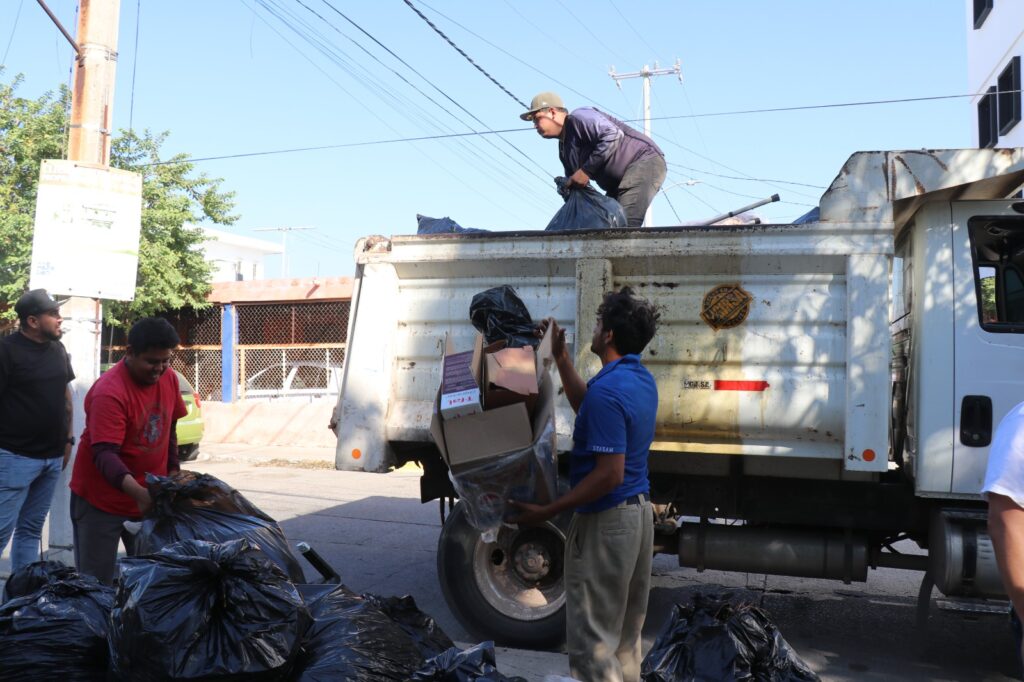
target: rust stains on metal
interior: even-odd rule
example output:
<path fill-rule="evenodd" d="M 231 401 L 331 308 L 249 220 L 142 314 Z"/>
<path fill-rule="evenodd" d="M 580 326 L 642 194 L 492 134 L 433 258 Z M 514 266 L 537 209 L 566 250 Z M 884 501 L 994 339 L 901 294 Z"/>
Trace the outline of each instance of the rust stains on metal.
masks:
<path fill-rule="evenodd" d="M 915 184 L 915 189 L 918 195 L 926 193 L 926 189 L 914 173 L 905 159 L 901 156 L 897 156 L 896 159 L 906 170 L 913 179 Z M 894 174 L 894 180 L 895 178 L 895 172 Z"/>
<path fill-rule="evenodd" d="M 706 294 L 703 300 L 700 318 L 714 330 L 733 328 L 744 322 L 749 314 L 752 296 L 738 284 L 725 284 L 714 288 Z"/>

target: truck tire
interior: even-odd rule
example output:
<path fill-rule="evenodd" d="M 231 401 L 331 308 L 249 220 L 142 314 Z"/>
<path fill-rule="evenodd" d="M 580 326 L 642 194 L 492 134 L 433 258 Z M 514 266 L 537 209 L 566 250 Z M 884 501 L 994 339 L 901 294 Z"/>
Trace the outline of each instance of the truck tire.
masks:
<path fill-rule="evenodd" d="M 565 538 L 565 531 L 552 521 L 537 527 L 524 527 L 516 530 L 502 526 L 494 543 L 484 542 L 479 531 L 468 523 L 463 502 L 459 503 L 445 521 L 438 542 L 437 565 L 440 584 L 448 606 L 459 621 L 470 633 L 481 639 L 492 639 L 500 645 L 532 649 L 545 649 L 559 647 L 565 641 L 565 594 L 562 574 Z"/>

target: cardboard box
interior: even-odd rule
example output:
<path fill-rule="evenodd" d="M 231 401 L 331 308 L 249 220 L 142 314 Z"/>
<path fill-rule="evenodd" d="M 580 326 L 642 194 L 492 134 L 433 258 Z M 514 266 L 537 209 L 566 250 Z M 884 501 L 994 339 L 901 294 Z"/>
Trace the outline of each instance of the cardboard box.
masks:
<path fill-rule="evenodd" d="M 490 353 L 485 352 L 483 364 L 483 403 L 485 411 L 517 403 L 524 403 L 528 414 L 533 415 L 535 411 L 539 389 L 535 352 L 531 346 L 521 348 L 503 348 Z"/>
<path fill-rule="evenodd" d="M 455 352 L 449 337 L 446 341 L 446 348 L 442 363 L 442 378 L 440 402 L 440 412 L 443 419 L 451 419 L 477 413 L 483 411 L 478 375 L 475 369 L 479 363 L 479 347 L 471 351 Z"/>
<path fill-rule="evenodd" d="M 546 421 L 553 418 L 554 387 L 549 370 L 552 363 L 551 341 L 549 333 L 542 340 L 535 353 L 534 378 L 538 386 L 535 410 L 531 416 L 525 403 L 520 402 L 453 419 L 443 419 L 440 410 L 441 389 L 438 390 L 431 426 L 431 434 L 449 468 L 456 474 L 461 467 L 530 447 L 541 434 Z M 474 348 L 483 350 L 482 338 L 478 336 Z"/>

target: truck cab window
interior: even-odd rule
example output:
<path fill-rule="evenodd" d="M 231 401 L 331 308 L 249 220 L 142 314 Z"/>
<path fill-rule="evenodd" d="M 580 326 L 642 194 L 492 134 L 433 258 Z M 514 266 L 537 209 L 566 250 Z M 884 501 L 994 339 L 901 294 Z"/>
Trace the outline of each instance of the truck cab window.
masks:
<path fill-rule="evenodd" d="M 979 318 L 982 328 L 989 332 L 1024 333 L 1024 255 L 1024 220 L 1009 218 L 975 218 L 970 221 L 969 230 L 975 275 Z"/>

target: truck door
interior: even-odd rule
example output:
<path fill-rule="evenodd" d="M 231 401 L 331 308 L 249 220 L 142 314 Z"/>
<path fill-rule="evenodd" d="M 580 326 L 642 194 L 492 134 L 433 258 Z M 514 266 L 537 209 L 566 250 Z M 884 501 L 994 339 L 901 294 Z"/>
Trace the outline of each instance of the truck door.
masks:
<path fill-rule="evenodd" d="M 978 494 L 983 483 L 989 447 L 993 433 L 1000 420 L 1013 406 L 1024 400 L 1024 216 L 1011 210 L 1006 202 L 979 202 L 954 202 L 952 214 L 955 325 L 954 338 L 954 452 L 951 486 L 951 493 Z M 921 368 L 927 371 L 941 368 Z"/>

